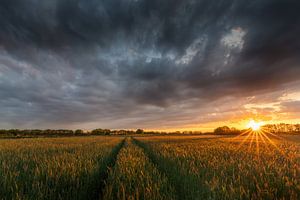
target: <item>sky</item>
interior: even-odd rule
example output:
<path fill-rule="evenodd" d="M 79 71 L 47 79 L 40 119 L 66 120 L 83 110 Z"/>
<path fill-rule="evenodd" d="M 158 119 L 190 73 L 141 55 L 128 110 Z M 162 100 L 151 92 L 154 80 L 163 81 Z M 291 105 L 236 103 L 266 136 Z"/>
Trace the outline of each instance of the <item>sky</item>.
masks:
<path fill-rule="evenodd" d="M 92 0 L 1 0 L 0 5 L 0 128 L 45 128 L 92 129 L 97 128 L 163 130 L 211 130 L 217 126 L 226 125 L 242 128 L 251 119 L 268 123 L 296 123 L 300 121 L 300 0 L 254 0 L 246 2 L 239 0 Z"/>

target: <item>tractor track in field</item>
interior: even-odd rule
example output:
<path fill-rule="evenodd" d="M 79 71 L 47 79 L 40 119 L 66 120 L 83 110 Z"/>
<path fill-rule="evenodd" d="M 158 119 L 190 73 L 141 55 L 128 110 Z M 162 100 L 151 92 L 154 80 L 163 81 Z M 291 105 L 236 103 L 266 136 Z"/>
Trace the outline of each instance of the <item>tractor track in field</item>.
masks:
<path fill-rule="evenodd" d="M 120 148 L 118 154 L 116 154 L 116 159 L 114 164 L 112 168 L 110 169 L 115 170 L 117 169 L 114 169 L 119 161 L 124 162 L 124 155 L 122 155 L 121 161 L 119 160 L 119 156 L 124 148 L 133 148 L 139 149 L 139 150 L 145 158 L 146 162 L 148 162 L 148 166 L 152 166 L 153 168 L 152 170 L 158 172 L 157 176 L 150 176 L 147 178 L 154 178 L 153 181 L 157 181 L 156 178 L 159 177 L 164 177 L 164 181 L 166 181 L 169 188 L 173 188 L 172 193 L 170 196 L 172 200 L 180 200 L 177 189 L 174 186 L 170 181 L 167 175 L 164 171 L 160 169 L 158 164 L 152 161 L 154 160 L 149 155 L 145 148 L 141 145 L 138 143 L 143 143 L 133 138 L 135 137 L 126 137 L 123 142 L 122 148 Z M 104 185 L 104 190 L 102 190 L 101 198 L 99 199 L 106 199 L 107 195 L 107 191 L 105 190 L 108 185 L 109 187 L 111 183 L 107 182 L 106 181 L 111 178 L 111 174 L 108 174 L 108 177 L 105 178 Z M 131 194 L 130 190 L 132 190 L 129 188 L 125 188 L 127 195 L 129 194 L 131 195 L 136 195 L 133 193 Z M 137 187 L 141 186 L 142 188 L 145 187 L 144 183 L 148 182 L 145 180 L 143 180 L 147 182 L 140 182 L 140 185 L 136 185 Z M 146 169 L 146 165 L 145 168 L 141 168 L 141 170 L 146 170 L 146 171 L 142 174 L 140 175 L 144 176 L 144 173 L 147 173 L 148 168 Z M 138 157 L 134 157 L 134 158 L 138 158 L 142 155 L 134 155 Z M 128 155 L 129 160 L 131 157 L 132 159 L 132 155 Z M 139 191 L 143 192 L 143 188 L 141 191 L 139 187 Z M 164 198 L 161 199 L 165 199 L 165 196 L 160 196 Z M 127 196 L 126 198 L 127 200 L 127 197 L 132 197 L 134 196 Z M 134 164 L 133 166 L 129 166 L 132 167 L 136 167 Z M 128 193 L 126 189 L 130 191 Z M 108 199 L 110 199 L 110 196 L 108 196 Z M 112 192 L 111 190 L 109 194 Z M 140 199 L 139 197 L 136 199 Z M 151 199 L 153 198 L 149 198 L 147 199 Z M 126 196 L 125 193 L 123 194 Z M 131 147 L 129 146 L 132 145 Z M 119 187 L 118 185 L 117 188 Z M 112 198 L 115 199 L 117 198 Z"/>
<path fill-rule="evenodd" d="M 99 169 L 100 173 L 99 178 L 101 180 L 100 183 L 101 184 L 98 184 L 97 190 L 95 194 L 92 198 L 87 198 L 89 199 L 102 200 L 103 198 L 103 191 L 105 187 L 106 183 L 106 181 L 108 178 L 109 173 L 109 169 L 112 169 L 115 165 L 117 158 L 118 155 L 120 151 L 123 147 L 126 141 L 126 137 L 118 144 L 114 148 L 111 153 L 105 166 Z"/>
<path fill-rule="evenodd" d="M 145 154 L 154 165 L 159 171 L 160 173 L 166 177 L 171 185 L 175 188 L 176 196 L 178 200 L 185 199 L 182 192 L 181 191 L 181 186 L 177 181 L 175 182 L 170 179 L 168 171 L 163 167 L 161 165 L 159 160 L 154 154 L 153 150 L 145 144 L 137 139 L 136 138 L 132 138 L 133 143 L 143 150 Z"/>

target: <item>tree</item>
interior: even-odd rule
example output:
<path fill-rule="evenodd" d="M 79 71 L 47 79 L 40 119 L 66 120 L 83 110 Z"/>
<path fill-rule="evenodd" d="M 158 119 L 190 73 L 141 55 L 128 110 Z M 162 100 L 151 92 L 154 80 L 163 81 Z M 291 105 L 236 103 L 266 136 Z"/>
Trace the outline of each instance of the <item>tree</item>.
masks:
<path fill-rule="evenodd" d="M 0 135 L 7 135 L 8 133 L 8 131 L 6 130 L 2 130 L 4 129 L 0 130 Z"/>
<path fill-rule="evenodd" d="M 16 129 L 10 129 L 8 132 L 14 136 L 17 136 L 20 132 L 20 130 Z"/>
<path fill-rule="evenodd" d="M 137 129 L 136 132 L 136 134 L 143 134 L 145 132 L 141 129 Z"/>
<path fill-rule="evenodd" d="M 227 134 L 231 133 L 231 129 L 227 126 L 222 126 L 224 127 L 219 127 L 214 130 L 214 133 L 217 134 Z"/>
<path fill-rule="evenodd" d="M 232 127 L 230 131 L 232 134 L 241 134 L 239 133 L 243 132 L 238 129 L 234 127 Z"/>
<path fill-rule="evenodd" d="M 103 135 L 110 135 L 111 134 L 111 130 L 109 129 L 104 129 L 103 131 L 102 129 Z"/>
<path fill-rule="evenodd" d="M 96 129 L 92 131 L 92 135 L 110 135 L 111 131 L 108 129 Z"/>
<path fill-rule="evenodd" d="M 295 132 L 300 132 L 300 124 L 296 124 L 295 127 Z"/>
<path fill-rule="evenodd" d="M 84 134 L 83 130 L 79 129 L 78 128 L 75 132 L 75 135 L 80 135 Z"/>

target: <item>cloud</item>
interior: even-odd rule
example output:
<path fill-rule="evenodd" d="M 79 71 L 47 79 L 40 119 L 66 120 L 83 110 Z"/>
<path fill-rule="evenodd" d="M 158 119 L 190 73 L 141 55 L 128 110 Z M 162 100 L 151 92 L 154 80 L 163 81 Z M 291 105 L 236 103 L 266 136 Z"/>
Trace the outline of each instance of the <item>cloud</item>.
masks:
<path fill-rule="evenodd" d="M 221 43 L 225 46 L 231 49 L 235 49 L 236 48 L 240 50 L 242 50 L 244 45 L 244 40 L 243 38 L 245 37 L 246 33 L 242 28 L 238 27 L 239 28 L 232 29 L 230 33 L 226 35 L 225 34 L 221 40 Z"/>
<path fill-rule="evenodd" d="M 207 39 L 206 35 L 197 39 L 186 49 L 185 53 L 181 58 L 176 60 L 175 63 L 178 65 L 187 65 L 191 63 L 197 54 L 198 54 L 204 51 L 206 47 Z M 199 59 L 199 58 L 200 57 L 196 58 Z"/>
<path fill-rule="evenodd" d="M 221 106 L 228 97 L 242 102 L 244 98 L 286 90 L 289 85 L 298 81 L 300 72 L 300 39 L 299 16 L 300 3 L 293 0 L 271 0 L 254 1 L 248 4 L 236 0 L 200 1 L 189 0 L 181 1 L 111 0 L 57 0 L 40 2 L 36 0 L 3 0 L 0 4 L 0 99 L 1 126 L 6 127 L 54 127 L 79 127 L 94 128 L 98 126 L 110 128 L 130 128 L 138 125 L 151 128 L 199 123 L 224 119 L 219 112 L 229 113 L 224 110 L 220 111 L 213 111 L 215 107 Z M 244 106 L 240 104 L 235 110 L 230 112 L 232 116 Z M 208 116 L 201 119 L 194 115 Z M 217 112 L 218 118 L 210 115 Z M 220 102 L 214 106 L 211 102 Z M 229 102 L 228 108 L 233 105 Z"/>

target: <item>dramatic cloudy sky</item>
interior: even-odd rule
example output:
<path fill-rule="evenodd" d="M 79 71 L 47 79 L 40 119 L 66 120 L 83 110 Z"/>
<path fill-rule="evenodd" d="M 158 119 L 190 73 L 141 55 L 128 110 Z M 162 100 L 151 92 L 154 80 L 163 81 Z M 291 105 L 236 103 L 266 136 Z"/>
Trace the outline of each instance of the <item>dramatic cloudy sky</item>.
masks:
<path fill-rule="evenodd" d="M 245 120 L 252 118 L 269 122 L 300 122 L 300 0 L 253 0 L 249 1 L 235 0 L 139 0 L 1 0 L 0 5 L 0 128 L 76 128 L 91 129 L 99 127 L 106 128 L 184 129 L 209 129 L 219 125 L 227 124 L 241 127 Z"/>

